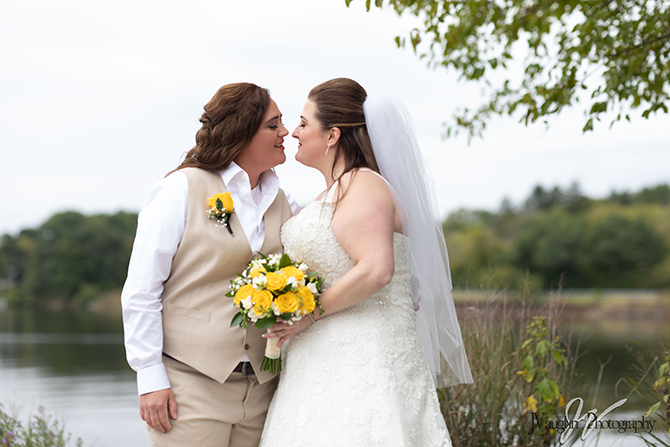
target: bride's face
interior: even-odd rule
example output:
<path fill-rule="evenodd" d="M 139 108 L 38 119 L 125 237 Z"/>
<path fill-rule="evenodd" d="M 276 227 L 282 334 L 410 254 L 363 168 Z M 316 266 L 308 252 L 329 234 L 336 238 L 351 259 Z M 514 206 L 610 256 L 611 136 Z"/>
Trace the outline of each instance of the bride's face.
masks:
<path fill-rule="evenodd" d="M 300 123 L 297 128 L 293 131 L 292 136 L 298 140 L 298 151 L 295 156 L 296 160 L 305 165 L 319 169 L 330 165 L 326 155 L 328 132 L 321 129 L 321 124 L 316 120 L 315 113 L 316 106 L 313 101 L 307 100 L 302 113 Z"/>

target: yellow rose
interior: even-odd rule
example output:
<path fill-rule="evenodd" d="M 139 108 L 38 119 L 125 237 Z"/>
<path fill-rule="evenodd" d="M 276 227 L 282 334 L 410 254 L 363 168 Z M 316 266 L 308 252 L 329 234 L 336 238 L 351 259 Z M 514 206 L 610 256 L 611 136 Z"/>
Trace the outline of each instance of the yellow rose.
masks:
<path fill-rule="evenodd" d="M 298 298 L 296 294 L 292 292 L 289 292 L 284 294 L 280 295 L 275 299 L 275 303 L 281 313 L 292 313 L 299 309 L 299 302 Z"/>
<path fill-rule="evenodd" d="M 250 276 L 252 278 L 256 278 L 260 276 L 262 274 L 267 272 L 265 268 L 264 267 L 260 267 L 251 271 Z"/>
<path fill-rule="evenodd" d="M 224 193 L 219 193 L 215 195 L 208 199 L 208 204 L 211 209 L 217 209 L 216 204 L 217 198 L 221 200 L 223 206 L 223 210 L 227 212 L 233 212 L 233 201 L 230 192 L 226 192 Z"/>
<path fill-rule="evenodd" d="M 255 291 L 253 298 L 254 304 L 254 311 L 256 315 L 260 316 L 267 312 L 270 308 L 272 303 L 273 297 L 272 293 L 266 290 Z"/>
<path fill-rule="evenodd" d="M 253 296 L 255 290 L 253 286 L 254 285 L 248 284 L 241 287 L 238 290 L 235 294 L 234 301 L 234 302 L 239 308 L 241 300 L 245 299 L 250 296 Z"/>
<path fill-rule="evenodd" d="M 306 287 L 301 287 L 298 292 L 297 295 L 300 303 L 299 307 L 302 314 L 305 315 L 314 311 L 316 304 L 314 296 L 310 290 Z"/>
<path fill-rule="evenodd" d="M 266 287 L 271 291 L 283 290 L 286 285 L 287 278 L 282 273 L 278 272 L 271 272 L 266 275 Z"/>
<path fill-rule="evenodd" d="M 292 276 L 295 277 L 296 281 L 298 282 L 302 281 L 305 275 L 302 271 L 294 266 L 288 266 L 282 269 L 287 278 Z"/>

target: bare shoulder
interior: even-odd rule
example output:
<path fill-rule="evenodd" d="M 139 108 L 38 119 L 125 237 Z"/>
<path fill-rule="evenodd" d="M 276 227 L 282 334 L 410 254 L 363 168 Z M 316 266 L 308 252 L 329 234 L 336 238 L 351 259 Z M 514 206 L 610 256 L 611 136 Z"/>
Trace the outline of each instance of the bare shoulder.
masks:
<path fill-rule="evenodd" d="M 341 200 L 341 204 L 348 202 L 356 202 L 363 200 L 367 202 L 372 201 L 382 201 L 393 205 L 393 197 L 385 181 L 376 173 L 365 170 L 366 171 L 355 171 L 344 174 L 339 180 L 341 188 L 336 193 L 336 200 Z"/>

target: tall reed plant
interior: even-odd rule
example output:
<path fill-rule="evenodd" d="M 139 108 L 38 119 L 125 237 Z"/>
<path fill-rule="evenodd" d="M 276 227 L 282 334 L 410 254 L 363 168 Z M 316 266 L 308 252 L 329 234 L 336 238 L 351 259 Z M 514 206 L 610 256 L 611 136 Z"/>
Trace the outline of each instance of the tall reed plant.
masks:
<path fill-rule="evenodd" d="M 641 397 L 648 406 L 648 410 L 643 416 L 654 421 L 655 433 L 638 434 L 648 446 L 661 447 L 670 447 L 670 349 L 666 349 L 661 353 L 646 349 L 643 345 L 636 348 L 630 346 L 628 349 L 634 360 L 632 367 L 632 375 L 621 380 L 630 386 L 629 396 L 635 394 Z"/>
<path fill-rule="evenodd" d="M 473 384 L 455 386 L 438 390 L 443 413 L 455 447 L 544 446 L 558 445 L 558 434 L 556 430 L 545 429 L 544 420 L 559 420 L 564 416 L 565 396 L 572 395 L 575 390 L 575 367 L 579 352 L 570 345 L 577 345 L 561 338 L 558 328 L 558 319 L 563 307 L 558 299 L 550 300 L 549 305 L 535 306 L 531 295 L 525 294 L 513 300 L 506 291 L 493 291 L 486 301 L 459 303 L 461 329 L 474 380 Z"/>

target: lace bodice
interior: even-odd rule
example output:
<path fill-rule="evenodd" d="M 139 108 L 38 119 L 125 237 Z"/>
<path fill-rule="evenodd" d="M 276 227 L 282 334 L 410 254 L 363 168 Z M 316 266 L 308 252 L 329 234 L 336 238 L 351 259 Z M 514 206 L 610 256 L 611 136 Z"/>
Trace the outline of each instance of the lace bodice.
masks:
<path fill-rule="evenodd" d="M 325 288 L 330 287 L 352 268 L 354 264 L 350 257 L 338 242 L 330 224 L 333 216 L 333 205 L 327 202 L 313 201 L 299 215 L 285 223 L 281 231 L 281 239 L 286 251 L 292 259 L 307 262 L 311 270 L 316 271 L 322 274 Z M 391 283 L 370 299 L 382 303 L 411 308 L 411 301 L 409 297 L 409 279 L 406 237 L 400 233 L 394 233 L 394 257 L 395 269 L 393 278 Z M 400 293 L 389 293 L 391 289 Z"/>
<path fill-rule="evenodd" d="M 451 444 L 415 327 L 415 315 L 410 297 L 406 238 L 397 232 L 394 236 L 395 272 L 391 282 L 377 293 L 351 307 L 321 319 L 293 337 L 282 348 L 283 368 L 278 389 L 273 400 L 263 434 L 261 447 L 359 447 L 376 446 L 395 447 L 416 446 L 445 447 Z M 295 260 L 303 261 L 313 270 L 323 275 L 325 289 L 330 287 L 353 267 L 354 263 L 336 239 L 331 227 L 333 208 L 329 202 L 313 202 L 283 225 L 281 238 L 286 252 Z"/>

